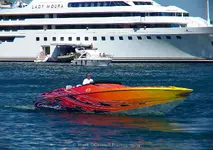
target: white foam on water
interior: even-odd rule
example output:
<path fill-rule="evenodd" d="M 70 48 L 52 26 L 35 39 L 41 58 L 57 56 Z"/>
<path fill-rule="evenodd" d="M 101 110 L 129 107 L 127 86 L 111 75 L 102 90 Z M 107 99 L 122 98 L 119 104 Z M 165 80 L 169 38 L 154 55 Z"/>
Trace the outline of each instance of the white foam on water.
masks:
<path fill-rule="evenodd" d="M 59 106 L 60 105 L 55 106 L 51 106 L 43 104 L 38 104 L 38 106 L 37 104 L 38 108 L 44 108 L 58 110 L 64 110 L 63 107 Z"/>
<path fill-rule="evenodd" d="M 8 105 L 4 106 L 4 108 L 8 108 L 22 110 L 35 110 L 36 108 L 32 105 Z"/>

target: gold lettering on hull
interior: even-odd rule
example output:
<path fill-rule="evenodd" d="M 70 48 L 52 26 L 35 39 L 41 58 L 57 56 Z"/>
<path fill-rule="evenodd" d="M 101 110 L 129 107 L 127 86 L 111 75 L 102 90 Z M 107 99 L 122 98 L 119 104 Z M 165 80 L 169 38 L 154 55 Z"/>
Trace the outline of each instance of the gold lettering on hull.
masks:
<path fill-rule="evenodd" d="M 50 8 L 54 9 L 55 8 L 63 8 L 63 4 L 45 4 L 47 5 L 41 4 L 37 4 L 39 5 L 32 5 L 32 9 L 37 9 Z"/>

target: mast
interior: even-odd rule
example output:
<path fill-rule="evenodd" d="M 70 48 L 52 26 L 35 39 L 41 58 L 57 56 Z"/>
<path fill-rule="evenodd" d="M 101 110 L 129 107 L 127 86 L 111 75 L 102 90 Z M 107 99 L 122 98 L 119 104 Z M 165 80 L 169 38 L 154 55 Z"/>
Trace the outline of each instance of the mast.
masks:
<path fill-rule="evenodd" d="M 207 14 L 206 13 L 208 25 L 210 25 L 210 11 L 209 4 L 209 0 L 206 0 L 206 2 Z"/>

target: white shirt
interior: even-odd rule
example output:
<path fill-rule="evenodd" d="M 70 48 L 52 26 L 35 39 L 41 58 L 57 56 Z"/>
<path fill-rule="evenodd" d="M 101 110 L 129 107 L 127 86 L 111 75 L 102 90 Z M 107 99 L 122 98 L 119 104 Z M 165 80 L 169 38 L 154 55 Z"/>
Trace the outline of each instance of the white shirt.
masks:
<path fill-rule="evenodd" d="M 89 84 L 93 82 L 93 79 L 91 79 L 85 78 L 83 81 L 82 85 Z"/>

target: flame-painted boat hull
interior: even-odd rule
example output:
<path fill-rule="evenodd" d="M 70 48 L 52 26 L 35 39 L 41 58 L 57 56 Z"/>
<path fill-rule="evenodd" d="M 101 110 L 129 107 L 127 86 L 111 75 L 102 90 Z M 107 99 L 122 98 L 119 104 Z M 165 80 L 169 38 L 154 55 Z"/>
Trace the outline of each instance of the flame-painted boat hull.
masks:
<path fill-rule="evenodd" d="M 113 113 L 126 111 L 150 107 L 162 104 L 170 103 L 175 101 L 184 100 L 192 91 L 192 89 L 183 88 L 171 86 L 167 87 L 142 87 L 144 86 L 138 87 L 130 87 L 126 86 L 116 83 L 94 83 L 77 87 L 73 87 L 69 89 L 63 88 L 59 88 L 55 90 L 48 92 L 42 93 L 34 102 L 34 107 L 41 109 L 46 108 L 50 109 L 63 110 L 80 111 L 84 112 L 107 113 Z"/>

